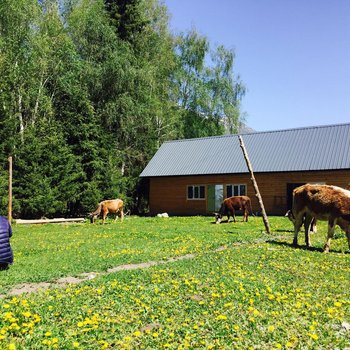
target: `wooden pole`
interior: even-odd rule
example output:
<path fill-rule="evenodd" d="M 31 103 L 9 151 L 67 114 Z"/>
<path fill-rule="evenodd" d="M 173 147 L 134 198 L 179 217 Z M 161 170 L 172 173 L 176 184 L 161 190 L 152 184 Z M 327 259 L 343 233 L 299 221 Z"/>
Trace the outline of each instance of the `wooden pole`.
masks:
<path fill-rule="evenodd" d="M 257 198 L 260 206 L 263 218 L 264 223 L 267 233 L 271 233 L 268 219 L 265 210 L 262 198 L 260 194 L 259 190 L 253 171 L 247 152 L 242 138 L 239 134 L 238 136 L 239 140 L 241 149 L 242 149 L 245 160 L 249 171 L 251 176 L 251 179 L 255 192 Z"/>
<path fill-rule="evenodd" d="M 11 224 L 12 218 L 12 156 L 9 156 L 8 160 L 9 164 L 9 173 L 8 190 L 8 220 Z"/>

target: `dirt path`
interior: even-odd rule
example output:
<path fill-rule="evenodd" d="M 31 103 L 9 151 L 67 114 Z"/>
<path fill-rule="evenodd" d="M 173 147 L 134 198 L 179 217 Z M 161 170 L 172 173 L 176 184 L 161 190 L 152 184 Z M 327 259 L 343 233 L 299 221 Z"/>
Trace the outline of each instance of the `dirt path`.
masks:
<path fill-rule="evenodd" d="M 132 270 L 148 268 L 154 266 L 173 263 L 178 261 L 192 259 L 197 256 L 194 254 L 186 254 L 186 255 L 170 258 L 166 260 L 156 261 L 152 261 L 140 263 L 119 265 L 101 272 L 94 272 L 82 273 L 75 277 L 71 276 L 64 277 L 51 282 L 27 283 L 20 284 L 15 286 L 10 290 L 4 294 L 0 294 L 0 299 L 7 297 L 21 295 L 27 293 L 33 293 L 41 290 L 45 290 L 51 288 L 57 288 L 64 287 L 70 284 L 76 284 L 96 278 L 98 276 L 102 276 L 110 273 L 114 273 L 120 271 Z M 209 252 L 218 252 L 226 250 L 233 247 L 239 246 L 247 243 L 234 243 L 230 245 L 221 246 Z M 263 238 L 248 243 L 255 244 L 267 242 Z"/>
<path fill-rule="evenodd" d="M 52 287 L 63 287 L 69 284 L 76 284 L 93 279 L 98 276 L 102 276 L 107 274 L 116 272 L 129 270 L 142 269 L 163 264 L 167 264 L 182 260 L 192 259 L 196 256 L 193 254 L 187 254 L 187 255 L 171 258 L 167 260 L 157 261 L 152 261 L 140 263 L 119 265 L 102 272 L 96 272 L 82 273 L 75 277 L 71 276 L 64 277 L 51 282 L 25 283 L 17 285 L 10 290 L 5 294 L 0 294 L 0 298 L 3 298 L 11 296 L 15 296 L 27 293 L 31 293 L 36 292 L 40 290 L 45 290 Z M 222 250 L 227 249 L 227 247 L 221 247 Z"/>

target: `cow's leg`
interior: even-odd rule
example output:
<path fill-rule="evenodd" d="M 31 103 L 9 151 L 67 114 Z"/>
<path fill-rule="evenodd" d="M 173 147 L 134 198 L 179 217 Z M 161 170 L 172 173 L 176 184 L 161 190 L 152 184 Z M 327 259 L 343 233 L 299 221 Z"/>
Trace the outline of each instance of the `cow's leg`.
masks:
<path fill-rule="evenodd" d="M 124 217 L 124 213 L 122 208 L 120 211 L 121 222 L 123 222 Z"/>
<path fill-rule="evenodd" d="M 244 218 L 245 222 L 248 222 L 248 210 L 246 207 L 244 210 Z"/>
<path fill-rule="evenodd" d="M 349 251 L 350 249 L 350 227 L 349 227 L 346 232 L 347 237 L 348 241 Z"/>
<path fill-rule="evenodd" d="M 234 208 L 232 211 L 232 214 L 234 223 L 236 223 L 235 212 Z"/>
<path fill-rule="evenodd" d="M 302 225 L 303 221 L 303 214 L 297 214 L 299 215 L 295 218 L 294 225 L 294 235 L 293 244 L 294 246 L 298 246 L 298 234 Z"/>
<path fill-rule="evenodd" d="M 317 219 L 315 218 L 313 218 L 311 222 L 310 232 L 311 230 L 313 233 L 317 233 Z"/>
<path fill-rule="evenodd" d="M 309 215 L 306 215 L 304 220 L 305 238 L 305 242 L 307 247 L 309 247 L 311 246 L 310 237 L 310 226 L 313 219 L 313 217 Z"/>
<path fill-rule="evenodd" d="M 329 252 L 331 239 L 333 238 L 335 229 L 336 222 L 337 221 L 331 218 L 330 218 L 328 222 L 328 231 L 326 243 L 324 246 L 324 252 L 327 253 Z"/>
<path fill-rule="evenodd" d="M 105 212 L 105 210 L 103 211 L 102 224 L 105 224 L 105 221 L 108 213 L 107 209 Z"/>

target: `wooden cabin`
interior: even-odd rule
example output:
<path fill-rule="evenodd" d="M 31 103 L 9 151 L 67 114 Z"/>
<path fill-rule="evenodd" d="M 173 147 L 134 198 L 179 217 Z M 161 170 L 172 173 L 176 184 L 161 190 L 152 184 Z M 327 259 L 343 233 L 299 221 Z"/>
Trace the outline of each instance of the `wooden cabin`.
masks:
<path fill-rule="evenodd" d="M 140 176 L 149 180 L 149 203 L 151 215 L 166 212 L 171 215 L 206 215 L 218 210 L 223 199 L 235 195 L 246 195 L 252 198 L 253 212 L 260 211 L 247 167 L 239 144 L 238 134 L 164 142 L 143 171 Z M 292 189 L 306 183 L 317 183 L 334 185 L 350 189 L 350 124 L 333 125 L 241 134 L 249 156 L 264 204 L 266 212 L 273 215 L 283 215 L 292 206 Z"/>

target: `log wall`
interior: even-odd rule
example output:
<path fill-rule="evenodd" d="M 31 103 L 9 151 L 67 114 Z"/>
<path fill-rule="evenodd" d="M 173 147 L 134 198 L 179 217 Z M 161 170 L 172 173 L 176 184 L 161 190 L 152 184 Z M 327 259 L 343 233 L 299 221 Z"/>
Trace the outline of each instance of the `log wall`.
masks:
<path fill-rule="evenodd" d="M 209 214 L 207 207 L 207 198 L 203 200 L 187 200 L 187 185 L 202 185 L 223 184 L 225 193 L 225 185 L 230 184 L 246 184 L 247 194 L 252 200 L 253 211 L 258 213 L 259 209 L 258 202 L 248 173 L 246 174 L 205 175 L 191 176 L 161 177 L 156 177 L 150 178 L 149 201 L 151 214 L 154 215 L 160 213 L 166 212 L 172 215 L 198 215 Z M 264 204 L 267 213 L 275 215 L 284 215 L 287 209 L 287 183 L 324 183 L 350 189 L 350 170 L 341 170 L 337 171 L 288 172 L 276 173 L 256 173 L 255 176 Z M 206 197 L 208 192 L 206 189 Z"/>

